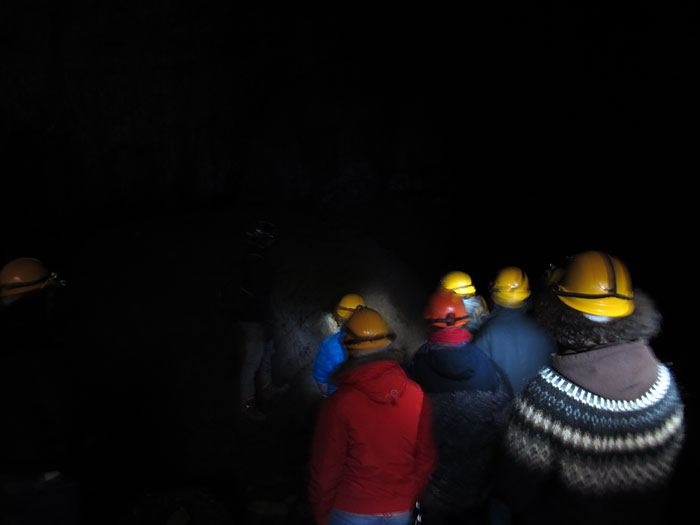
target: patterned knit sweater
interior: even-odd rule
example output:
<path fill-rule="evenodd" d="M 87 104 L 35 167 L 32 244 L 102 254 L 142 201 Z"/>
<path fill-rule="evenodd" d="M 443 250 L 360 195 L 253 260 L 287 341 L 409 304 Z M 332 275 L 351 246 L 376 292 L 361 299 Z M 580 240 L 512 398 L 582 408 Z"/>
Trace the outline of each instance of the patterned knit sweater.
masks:
<path fill-rule="evenodd" d="M 581 387 L 546 366 L 514 402 L 513 413 L 506 435 L 506 449 L 509 456 L 527 469 L 555 475 L 564 488 L 580 494 L 599 495 L 650 490 L 668 480 L 673 471 L 675 461 L 681 449 L 684 434 L 683 406 L 675 380 L 667 367 L 659 363 L 656 381 L 643 395 L 631 400 L 617 400 L 605 398 Z"/>

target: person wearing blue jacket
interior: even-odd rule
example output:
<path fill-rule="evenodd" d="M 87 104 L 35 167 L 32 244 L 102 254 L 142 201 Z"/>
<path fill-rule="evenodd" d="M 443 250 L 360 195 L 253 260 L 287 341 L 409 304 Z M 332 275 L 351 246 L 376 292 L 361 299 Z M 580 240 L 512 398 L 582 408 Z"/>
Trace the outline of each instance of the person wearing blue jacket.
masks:
<path fill-rule="evenodd" d="M 475 338 L 474 342 L 494 363 L 506 378 L 514 396 L 520 393 L 530 381 L 534 378 L 541 368 L 549 364 L 551 357 L 556 351 L 556 344 L 546 331 L 537 324 L 528 313 L 527 300 L 530 295 L 529 281 L 526 273 L 520 268 L 512 266 L 501 269 L 491 288 L 491 298 L 496 307 L 492 309 L 489 318 Z"/>
<path fill-rule="evenodd" d="M 335 369 L 346 360 L 347 354 L 342 342 L 345 331 L 344 324 L 358 308 L 366 307 L 364 299 L 358 294 L 351 293 L 345 295 L 341 298 L 334 311 L 334 319 L 340 328 L 338 332 L 324 339 L 318 349 L 313 368 L 312 375 L 318 385 L 321 392 L 324 396 L 331 394 L 336 390 L 336 386 L 332 384 L 330 378 Z"/>

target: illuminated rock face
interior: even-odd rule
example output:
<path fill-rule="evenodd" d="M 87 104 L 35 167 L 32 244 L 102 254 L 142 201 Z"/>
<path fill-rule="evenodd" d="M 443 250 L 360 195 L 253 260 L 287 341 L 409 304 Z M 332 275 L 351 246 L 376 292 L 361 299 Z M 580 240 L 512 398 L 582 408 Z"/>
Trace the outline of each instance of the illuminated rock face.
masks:
<path fill-rule="evenodd" d="M 272 328 L 276 349 L 273 359 L 273 378 L 275 382 L 293 384 L 294 388 L 311 396 L 319 395 L 311 373 L 318 346 L 322 340 L 337 331 L 338 327 L 332 317 L 333 308 L 343 294 L 358 293 L 364 298 L 367 306 L 380 312 L 396 335 L 394 346 L 405 349 L 407 356 L 412 355 L 425 340 L 425 327 L 421 314 L 427 295 L 405 264 L 396 258 L 376 240 L 356 231 L 340 231 L 318 227 L 291 238 L 283 239 L 267 254 L 272 260 L 273 273 L 269 302 Z"/>

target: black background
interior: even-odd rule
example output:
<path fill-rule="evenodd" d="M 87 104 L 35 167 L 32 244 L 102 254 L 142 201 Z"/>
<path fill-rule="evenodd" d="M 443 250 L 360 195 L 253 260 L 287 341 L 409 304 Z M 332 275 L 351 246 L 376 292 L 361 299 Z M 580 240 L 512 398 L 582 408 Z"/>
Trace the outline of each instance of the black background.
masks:
<path fill-rule="evenodd" d="M 75 258 L 89 255 L 91 243 L 119 231 L 137 230 L 155 219 L 175 230 L 194 216 L 199 225 L 225 217 L 236 235 L 261 216 L 283 225 L 297 219 L 354 225 L 382 239 L 429 283 L 447 267 L 468 268 L 485 284 L 500 265 L 518 264 L 536 271 L 578 251 L 602 248 L 626 261 L 636 284 L 651 293 L 664 317 L 664 330 L 654 345 L 662 359 L 675 362 L 693 416 L 692 363 L 696 337 L 687 328 L 695 301 L 695 205 L 697 101 L 696 7 L 692 3 L 638 2 L 599 6 L 553 2 L 451 6 L 301 6 L 290 3 L 275 7 L 157 1 L 103 3 L 76 1 L 15 3 L 0 10 L 0 209 L 2 262 L 24 255 L 40 257 L 69 279 L 74 278 Z M 93 254 L 106 273 L 118 269 L 110 254 L 119 251 L 121 261 L 133 254 L 115 238 L 114 244 Z"/>
<path fill-rule="evenodd" d="M 26 253 L 44 259 L 70 277 L 73 257 L 109 228 L 136 229 L 150 219 L 180 221 L 210 213 L 225 213 L 231 230 L 246 230 L 257 217 L 283 223 L 302 215 L 310 221 L 359 225 L 399 249 L 408 264 L 430 260 L 429 283 L 446 267 L 467 267 L 485 284 L 501 264 L 521 264 L 534 272 L 584 249 L 604 249 L 626 261 L 638 286 L 648 290 L 665 312 L 668 336 L 682 331 L 683 289 L 692 271 L 697 83 L 694 72 L 697 11 L 691 3 L 649 2 L 600 7 L 550 3 L 473 6 L 460 11 L 437 7 L 317 6 L 242 7 L 222 2 L 195 6 L 168 2 L 102 3 L 71 1 L 60 4 L 35 2 L 4 6 L 0 18 L 0 124 L 1 128 L 3 261 Z"/>
<path fill-rule="evenodd" d="M 29 235 L 63 234 L 103 221 L 122 221 L 165 213 L 181 214 L 213 207 L 246 210 L 262 203 L 289 213 L 302 209 L 312 214 L 346 217 L 404 202 L 420 202 L 430 229 L 459 231 L 486 248 L 514 237 L 547 246 L 564 242 L 564 250 L 599 243 L 615 253 L 637 244 L 654 253 L 667 231 L 681 228 L 691 203 L 692 139 L 697 107 L 693 72 L 694 12 L 691 6 L 649 3 L 606 8 L 536 4 L 470 8 L 462 12 L 439 8 L 239 7 L 217 3 L 194 7 L 165 2 L 107 4 L 72 1 L 60 5 L 35 3 L 2 8 L 2 78 L 3 216 L 14 225 L 10 241 Z M 502 233 L 501 219 L 520 229 L 515 235 Z M 459 221 L 466 210 L 470 224 Z"/>

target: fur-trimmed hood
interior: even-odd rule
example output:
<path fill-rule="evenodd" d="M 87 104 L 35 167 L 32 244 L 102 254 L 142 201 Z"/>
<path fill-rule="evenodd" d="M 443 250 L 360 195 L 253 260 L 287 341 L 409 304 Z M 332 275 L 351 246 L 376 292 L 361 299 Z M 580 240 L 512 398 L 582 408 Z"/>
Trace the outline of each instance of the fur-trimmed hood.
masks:
<path fill-rule="evenodd" d="M 569 307 L 557 298 L 553 291 L 547 289 L 537 297 L 533 304 L 533 314 L 538 323 L 552 335 L 563 351 L 569 350 L 588 349 L 593 347 L 641 339 L 647 341 L 660 333 L 662 317 L 651 298 L 640 290 L 634 289 L 635 310 L 629 316 L 613 319 L 605 323 L 596 322 L 587 318 L 580 312 Z"/>

